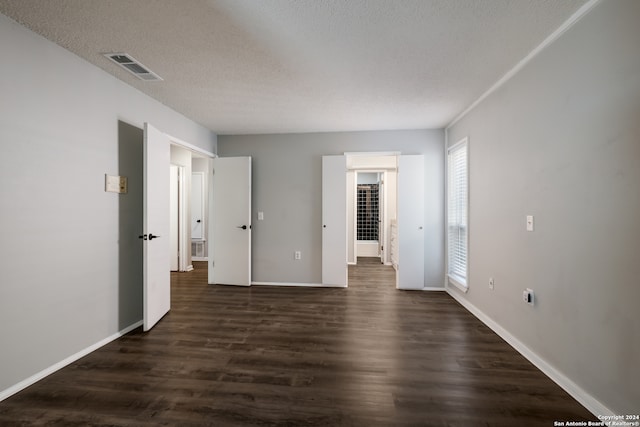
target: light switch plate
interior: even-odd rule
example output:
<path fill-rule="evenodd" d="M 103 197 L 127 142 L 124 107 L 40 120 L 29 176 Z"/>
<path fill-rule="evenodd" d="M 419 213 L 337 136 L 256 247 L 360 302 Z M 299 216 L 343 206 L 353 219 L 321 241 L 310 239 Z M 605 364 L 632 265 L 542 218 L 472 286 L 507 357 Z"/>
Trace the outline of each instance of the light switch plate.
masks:
<path fill-rule="evenodd" d="M 530 232 L 534 231 L 534 216 L 532 215 L 527 215 L 526 218 L 526 230 Z"/>
<path fill-rule="evenodd" d="M 121 176 L 112 176 L 105 173 L 105 191 L 108 192 L 120 193 L 121 194 L 127 193 L 127 177 Z"/>
<path fill-rule="evenodd" d="M 260 211 L 259 213 L 258 211 L 258 220 L 264 220 L 264 212 Z"/>

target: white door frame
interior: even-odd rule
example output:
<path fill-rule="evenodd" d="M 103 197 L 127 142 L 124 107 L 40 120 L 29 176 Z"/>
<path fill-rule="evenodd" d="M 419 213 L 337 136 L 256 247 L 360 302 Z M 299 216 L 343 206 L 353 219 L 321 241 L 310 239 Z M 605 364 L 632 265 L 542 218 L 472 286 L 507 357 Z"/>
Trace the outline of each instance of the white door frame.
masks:
<path fill-rule="evenodd" d="M 352 217 L 354 231 L 353 246 L 354 259 L 352 264 L 357 264 L 357 237 L 356 233 L 357 221 L 357 172 L 384 172 L 384 187 L 383 185 L 384 196 L 383 200 L 384 206 L 384 242 L 385 250 L 383 251 L 385 259 L 381 261 L 386 265 L 392 265 L 390 250 L 391 241 L 390 238 L 390 230 L 391 224 L 389 219 L 388 200 L 388 172 L 392 171 L 397 173 L 398 159 L 401 154 L 401 151 L 388 151 L 384 152 L 345 152 L 344 154 L 347 158 L 348 172 L 354 172 L 353 193 L 354 198 L 352 202 L 354 206 L 353 219 Z M 351 164 L 350 158 L 356 158 L 358 157 L 391 157 L 395 159 L 395 164 L 392 168 L 385 165 L 377 167 L 371 167 L 355 165 Z M 396 195 L 396 211 L 397 209 L 397 193 Z"/>
<path fill-rule="evenodd" d="M 179 183 L 179 251 L 180 255 L 179 262 L 179 271 L 193 271 L 193 265 L 190 260 L 186 255 L 192 242 L 186 237 L 190 235 L 190 218 L 186 218 L 187 204 L 191 202 L 187 198 L 186 183 L 184 167 L 181 167 L 179 175 L 180 180 Z M 166 134 L 169 139 L 170 144 L 200 154 L 210 159 L 217 158 L 216 154 L 174 137 L 170 135 Z"/>
<path fill-rule="evenodd" d="M 179 256 L 179 271 L 184 272 L 194 270 L 190 260 L 187 256 L 188 250 L 190 232 L 188 229 L 190 222 L 187 217 L 186 213 L 187 201 L 186 181 L 185 167 L 181 166 L 178 166 L 178 234 L 179 242 L 178 246 Z"/>
<path fill-rule="evenodd" d="M 179 225 L 180 211 L 179 194 L 180 166 L 170 164 L 170 248 L 170 271 L 180 271 L 180 234 Z"/>

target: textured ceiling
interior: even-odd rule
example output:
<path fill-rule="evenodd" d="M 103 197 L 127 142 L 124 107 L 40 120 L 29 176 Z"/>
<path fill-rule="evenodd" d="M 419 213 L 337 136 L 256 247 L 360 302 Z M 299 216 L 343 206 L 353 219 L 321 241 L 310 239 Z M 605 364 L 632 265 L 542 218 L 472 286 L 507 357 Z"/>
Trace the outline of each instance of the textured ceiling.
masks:
<path fill-rule="evenodd" d="M 424 128 L 443 128 L 573 14 L 587 0 L 40 0 L 0 0 L 0 12 L 10 17 L 188 117 L 221 134 L 271 133 Z M 106 52 L 127 52 L 165 80 L 161 82 L 142 82 L 100 55 Z"/>

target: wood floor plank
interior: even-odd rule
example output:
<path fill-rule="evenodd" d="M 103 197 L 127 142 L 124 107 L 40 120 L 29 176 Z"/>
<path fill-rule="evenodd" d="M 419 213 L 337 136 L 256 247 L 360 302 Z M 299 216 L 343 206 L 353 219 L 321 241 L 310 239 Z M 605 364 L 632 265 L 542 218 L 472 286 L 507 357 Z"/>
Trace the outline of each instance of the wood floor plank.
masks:
<path fill-rule="evenodd" d="M 395 290 L 393 269 L 371 260 L 360 259 L 357 266 L 350 266 L 348 289 L 207 286 L 206 263 L 195 263 L 196 270 L 188 273 L 172 273 L 172 310 L 150 333 L 135 330 L 0 403 L 0 426 L 45 425 L 146 426 L 157 425 L 202 426 L 367 426 L 408 425 L 443 426 L 550 426 L 555 421 L 592 421 L 595 417 L 445 293 Z"/>

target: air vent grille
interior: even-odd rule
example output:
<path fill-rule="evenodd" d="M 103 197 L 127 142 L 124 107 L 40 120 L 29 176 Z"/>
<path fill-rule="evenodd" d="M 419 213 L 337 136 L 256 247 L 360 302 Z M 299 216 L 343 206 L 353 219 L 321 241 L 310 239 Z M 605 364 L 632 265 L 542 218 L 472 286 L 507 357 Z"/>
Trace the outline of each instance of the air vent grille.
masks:
<path fill-rule="evenodd" d="M 142 80 L 149 81 L 162 81 L 163 79 L 136 60 L 131 55 L 124 53 L 107 53 L 103 55 L 121 67 Z"/>

